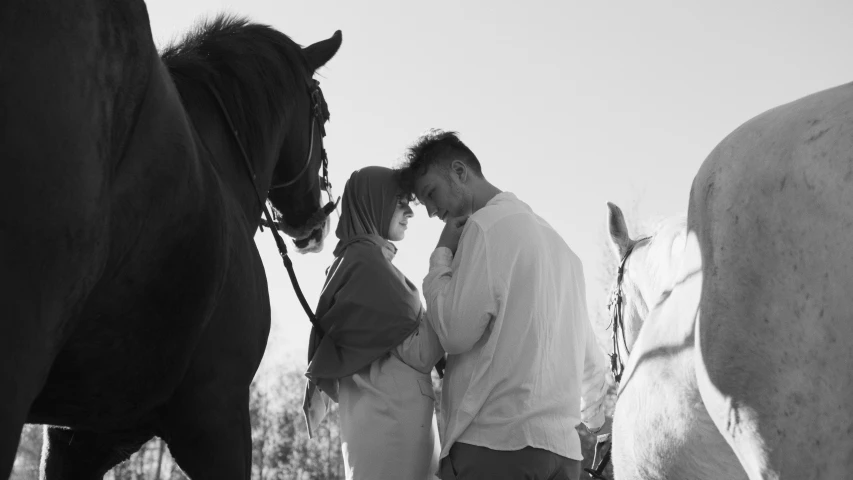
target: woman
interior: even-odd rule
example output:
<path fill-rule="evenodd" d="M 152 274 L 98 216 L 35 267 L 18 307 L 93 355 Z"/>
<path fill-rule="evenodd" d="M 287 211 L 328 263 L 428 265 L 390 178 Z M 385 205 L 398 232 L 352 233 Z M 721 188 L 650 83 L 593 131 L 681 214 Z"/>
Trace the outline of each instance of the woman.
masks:
<path fill-rule="evenodd" d="M 323 394 L 339 403 L 343 455 L 347 479 L 434 479 L 439 450 L 434 412 L 434 397 L 429 371 L 444 355 L 437 337 L 426 320 L 417 288 L 391 263 L 397 248 L 390 242 L 404 239 L 408 219 L 414 215 L 406 198 L 400 195 L 394 171 L 383 167 L 367 167 L 353 173 L 345 187 L 341 218 L 336 231 L 339 240 L 318 306 L 317 316 L 322 333 L 312 329 L 309 347 L 309 365 L 306 375 L 310 380 L 306 394 L 305 407 L 310 433 L 325 413 L 328 402 Z"/>

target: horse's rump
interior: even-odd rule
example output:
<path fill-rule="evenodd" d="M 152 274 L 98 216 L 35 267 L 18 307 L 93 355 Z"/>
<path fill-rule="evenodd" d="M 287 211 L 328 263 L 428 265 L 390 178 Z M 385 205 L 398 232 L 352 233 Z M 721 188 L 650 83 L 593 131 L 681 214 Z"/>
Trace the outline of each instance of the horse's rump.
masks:
<path fill-rule="evenodd" d="M 851 229 L 853 213 L 853 83 L 812 95 L 764 113 L 737 129 L 713 151 L 696 177 L 691 194 L 690 228 L 697 233 L 702 249 L 705 283 L 702 294 L 700 332 L 704 371 L 699 371 L 703 396 L 712 415 L 752 476 L 774 474 L 794 478 L 826 477 L 839 478 L 853 469 L 852 411 L 848 400 L 853 397 L 853 382 L 848 371 L 853 355 L 847 344 L 853 337 L 853 323 L 849 322 L 853 299 L 848 293 L 853 282 Z"/>

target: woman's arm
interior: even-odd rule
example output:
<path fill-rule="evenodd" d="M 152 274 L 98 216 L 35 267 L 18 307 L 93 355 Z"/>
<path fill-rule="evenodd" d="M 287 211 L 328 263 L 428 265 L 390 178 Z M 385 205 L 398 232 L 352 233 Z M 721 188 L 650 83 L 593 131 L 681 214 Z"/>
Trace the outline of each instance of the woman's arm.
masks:
<path fill-rule="evenodd" d="M 445 354 L 438 337 L 429 322 L 425 317 L 426 311 L 420 316 L 418 328 L 398 346 L 394 350 L 395 355 L 408 365 L 421 372 L 428 374 L 438 361 Z"/>

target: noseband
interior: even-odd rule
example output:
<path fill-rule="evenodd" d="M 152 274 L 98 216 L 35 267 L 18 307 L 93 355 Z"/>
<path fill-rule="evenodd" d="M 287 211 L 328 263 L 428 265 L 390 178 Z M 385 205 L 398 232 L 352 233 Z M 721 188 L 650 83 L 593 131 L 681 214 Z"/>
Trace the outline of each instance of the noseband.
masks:
<path fill-rule="evenodd" d="M 212 84 L 207 84 L 217 102 L 229 126 L 240 151 L 267 223 L 274 238 L 296 294 L 302 307 L 315 329 L 322 335 L 323 332 L 298 283 L 285 243 L 279 234 L 266 203 L 265 198 L 261 194 L 257 184 L 257 178 L 237 130 L 216 88 Z M 306 173 L 311 163 L 314 149 L 315 126 L 319 126 L 321 134 L 322 165 L 323 173 L 320 181 L 323 188 L 332 200 L 331 185 L 328 179 L 328 161 L 326 153 L 322 146 L 322 139 L 325 135 L 324 123 L 330 118 L 328 108 L 317 80 L 311 79 L 307 84 L 309 95 L 311 99 L 311 126 L 309 142 L 310 146 L 306 161 L 300 172 L 292 179 L 284 183 L 271 187 L 271 189 L 288 187 L 292 185 Z M 329 205 L 335 206 L 334 202 L 330 201 L 322 210 L 326 211 Z"/>
<path fill-rule="evenodd" d="M 607 308 L 611 311 L 611 322 L 608 328 L 612 328 L 612 352 L 609 356 L 611 361 L 611 368 L 616 384 L 620 382 L 624 368 L 622 358 L 630 354 L 627 344 L 624 322 L 623 318 L 624 312 L 624 292 L 622 288 L 625 268 L 626 263 L 635 246 L 652 237 L 644 237 L 631 244 L 621 259 L 618 268 L 616 286 Z M 620 330 L 625 351 L 624 355 L 621 354 L 618 339 Z"/>

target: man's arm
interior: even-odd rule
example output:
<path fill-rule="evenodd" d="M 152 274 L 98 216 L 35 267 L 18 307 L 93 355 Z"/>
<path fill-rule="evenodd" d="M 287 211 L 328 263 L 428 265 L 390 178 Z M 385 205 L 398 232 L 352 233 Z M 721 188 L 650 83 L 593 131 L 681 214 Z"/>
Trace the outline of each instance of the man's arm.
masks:
<path fill-rule="evenodd" d="M 587 313 L 586 304 L 585 289 L 583 285 L 579 292 L 583 305 L 582 309 L 583 313 L 582 317 L 583 331 L 578 333 L 585 334 L 585 350 L 583 370 L 583 376 L 581 383 L 581 420 L 592 433 L 596 433 L 605 425 L 605 402 L 608 389 L 607 379 L 610 375 L 605 354 L 597 344 L 595 335 Z"/>
<path fill-rule="evenodd" d="M 468 222 L 464 237 L 460 242 L 456 255 L 459 259 L 455 271 L 451 268 L 454 256 L 449 248 L 439 246 L 430 257 L 430 269 L 423 283 L 423 288 L 428 310 L 428 318 L 447 354 L 459 354 L 470 350 L 482 336 L 498 309 L 498 303 L 492 285 L 493 280 L 487 258 L 487 246 L 484 233 L 475 222 Z"/>
<path fill-rule="evenodd" d="M 607 379 L 611 377 L 606 355 L 598 345 L 586 304 L 586 280 L 583 273 L 583 265 L 578 263 L 578 269 L 577 282 L 574 286 L 575 300 L 580 308 L 578 310 L 579 318 L 574 319 L 578 332 L 578 336 L 582 335 L 584 353 L 583 360 L 582 376 L 580 380 L 581 396 L 581 420 L 592 433 L 598 432 L 605 425 L 604 411 L 609 385 Z"/>

